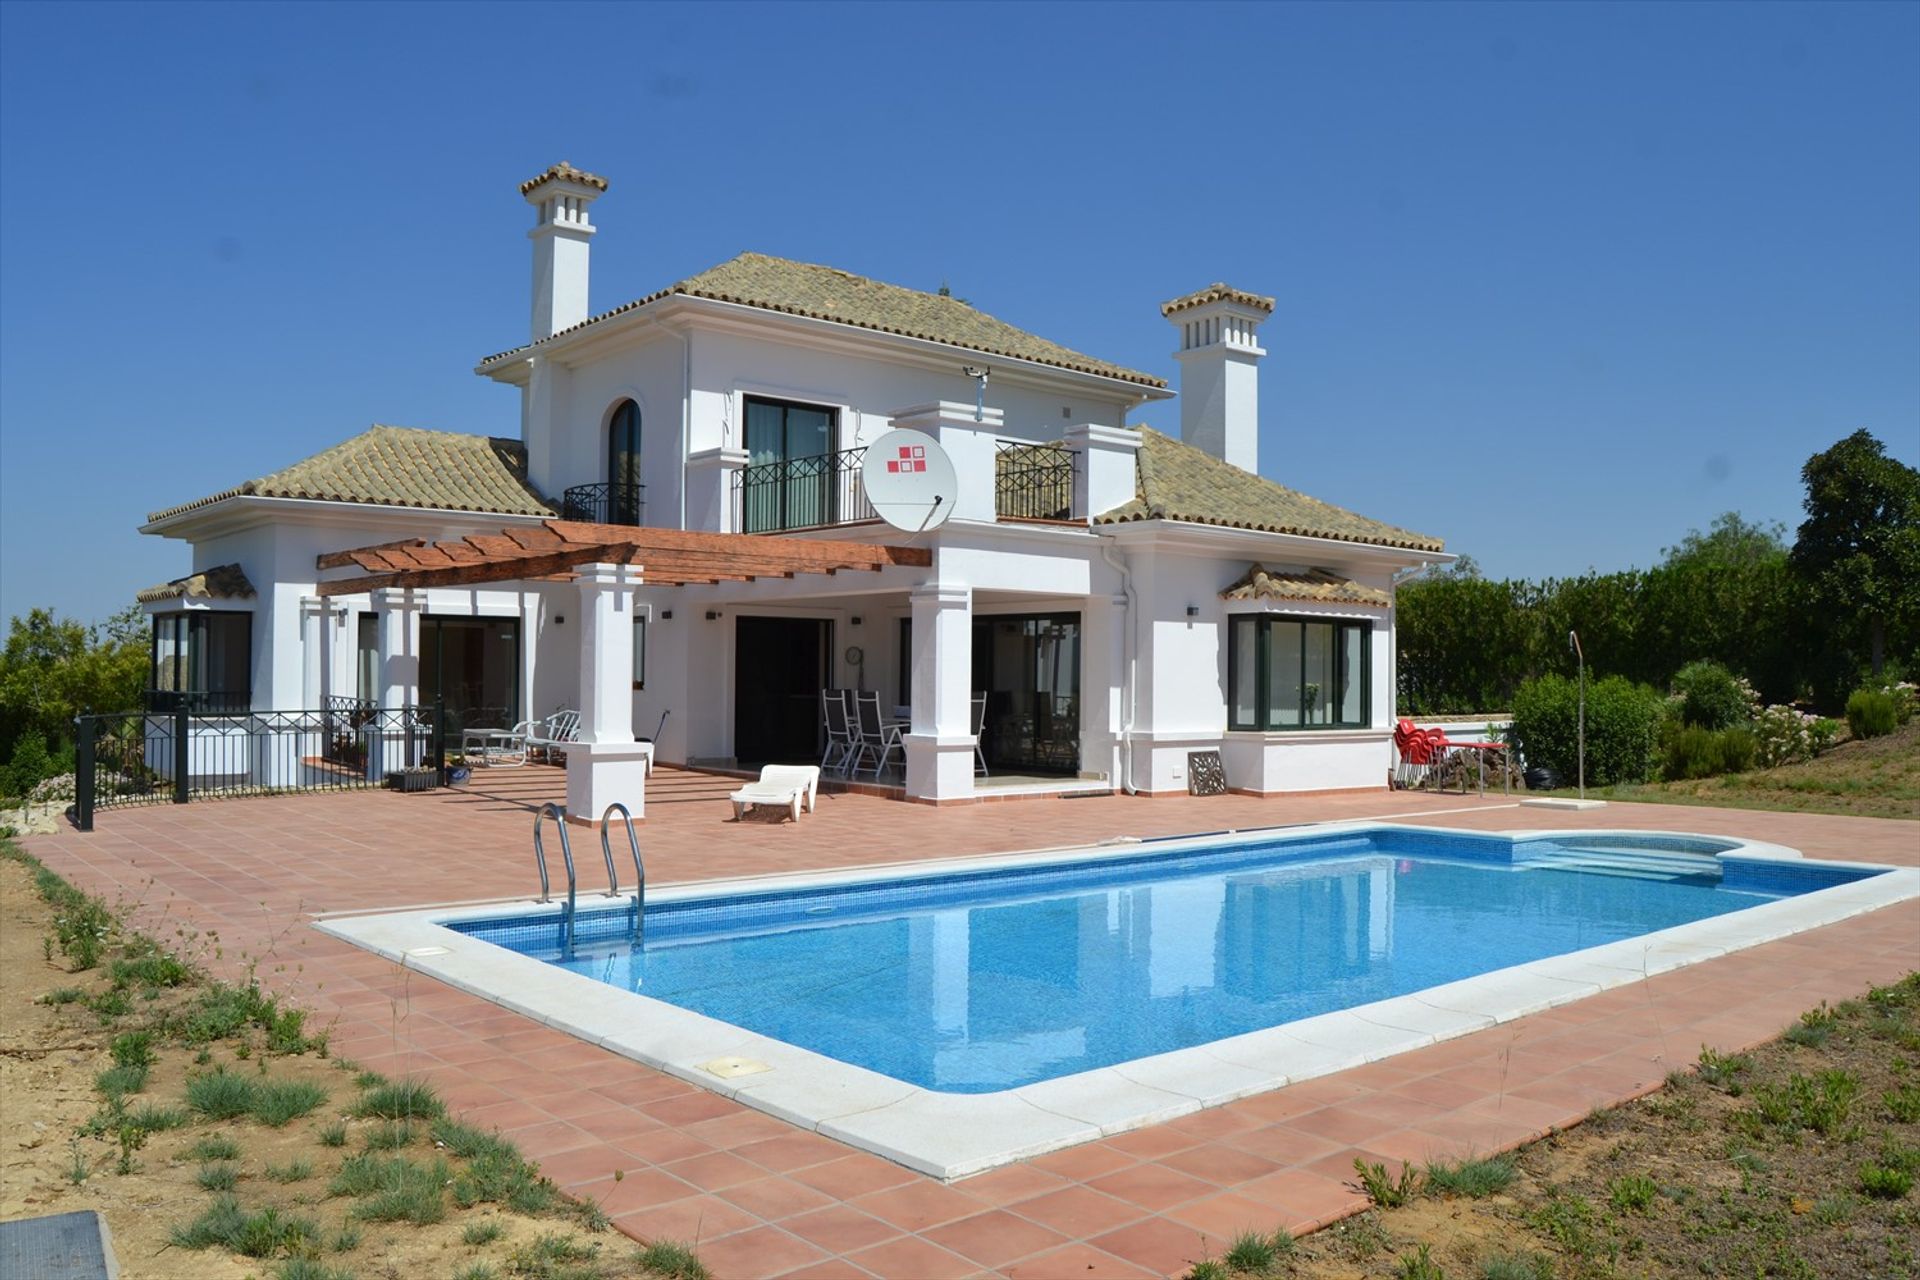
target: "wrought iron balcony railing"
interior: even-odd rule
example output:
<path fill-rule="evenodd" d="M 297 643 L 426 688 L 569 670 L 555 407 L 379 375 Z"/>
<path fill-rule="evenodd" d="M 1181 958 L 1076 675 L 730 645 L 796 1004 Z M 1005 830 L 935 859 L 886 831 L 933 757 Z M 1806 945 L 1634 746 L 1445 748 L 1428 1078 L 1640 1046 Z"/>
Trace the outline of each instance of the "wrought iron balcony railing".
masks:
<path fill-rule="evenodd" d="M 1001 440 L 996 443 L 995 470 L 995 507 L 997 518 L 1019 520 L 1069 520 L 1073 515 L 1075 453 L 1058 444 Z"/>
<path fill-rule="evenodd" d="M 567 520 L 638 527 L 644 523 L 644 484 L 603 482 L 569 487 L 564 491 L 562 501 L 562 518 Z"/>
<path fill-rule="evenodd" d="M 733 529 L 744 532 L 784 531 L 877 519 L 862 484 L 861 469 L 865 447 L 833 453 L 750 464 L 735 472 L 732 480 Z"/>

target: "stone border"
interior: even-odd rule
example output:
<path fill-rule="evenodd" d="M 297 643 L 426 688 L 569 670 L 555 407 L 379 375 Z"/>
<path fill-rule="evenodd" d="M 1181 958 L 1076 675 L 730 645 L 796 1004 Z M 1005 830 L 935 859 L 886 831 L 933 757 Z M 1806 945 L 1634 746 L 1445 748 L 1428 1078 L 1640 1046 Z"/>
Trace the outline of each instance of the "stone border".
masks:
<path fill-rule="evenodd" d="M 1451 1039 L 1686 965 L 1826 925 L 1920 896 L 1920 869 L 1822 860 L 1823 865 L 1879 872 L 1866 879 L 1225 1039 L 995 1093 L 953 1094 L 923 1088 L 567 971 L 445 927 L 445 922 L 513 914 L 558 914 L 559 904 L 526 902 L 317 919 L 316 928 L 427 976 L 771 1115 L 947 1181 Z M 660 902 L 880 881 L 899 882 L 967 870 L 1093 862 L 1136 854 L 1144 847 L 1173 852 L 1243 843 L 1249 836 L 1284 840 L 1375 829 L 1519 840 L 1566 837 L 1681 835 L 1643 830 L 1478 832 L 1360 820 L 1152 841 L 1125 839 L 1088 847 L 679 884 L 651 889 L 649 901 Z M 1736 846 L 1716 856 L 1747 861 L 1799 861 L 1802 854 L 1781 846 L 1706 836 Z M 766 1071 L 721 1079 L 703 1065 L 728 1056 L 765 1063 Z"/>

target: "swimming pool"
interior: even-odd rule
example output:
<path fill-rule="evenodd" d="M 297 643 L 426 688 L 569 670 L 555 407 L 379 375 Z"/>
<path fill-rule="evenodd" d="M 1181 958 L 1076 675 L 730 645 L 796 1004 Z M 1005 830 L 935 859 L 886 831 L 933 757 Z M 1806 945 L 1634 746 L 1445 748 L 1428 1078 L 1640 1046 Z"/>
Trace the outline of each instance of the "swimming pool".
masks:
<path fill-rule="evenodd" d="M 947 1178 L 1455 1036 L 1676 966 L 1920 893 L 1919 873 L 1801 859 L 1791 851 L 1732 840 L 1640 833 L 1480 834 L 1389 825 L 1215 836 L 653 892 L 642 946 L 633 945 L 631 904 L 582 899 L 569 944 L 554 904 L 327 921 L 322 927 L 456 984 L 747 1103 Z"/>

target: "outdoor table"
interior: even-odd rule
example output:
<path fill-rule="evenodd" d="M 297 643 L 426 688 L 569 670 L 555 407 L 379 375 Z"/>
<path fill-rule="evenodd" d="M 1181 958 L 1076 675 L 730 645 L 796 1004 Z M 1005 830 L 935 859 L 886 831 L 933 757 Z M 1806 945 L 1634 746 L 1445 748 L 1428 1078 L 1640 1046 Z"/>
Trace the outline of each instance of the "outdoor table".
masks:
<path fill-rule="evenodd" d="M 462 754 L 471 759 L 477 755 L 479 762 L 491 767 L 517 755 L 524 761 L 524 756 L 512 748 L 518 736 L 510 730 L 483 728 L 471 728 L 462 730 Z"/>

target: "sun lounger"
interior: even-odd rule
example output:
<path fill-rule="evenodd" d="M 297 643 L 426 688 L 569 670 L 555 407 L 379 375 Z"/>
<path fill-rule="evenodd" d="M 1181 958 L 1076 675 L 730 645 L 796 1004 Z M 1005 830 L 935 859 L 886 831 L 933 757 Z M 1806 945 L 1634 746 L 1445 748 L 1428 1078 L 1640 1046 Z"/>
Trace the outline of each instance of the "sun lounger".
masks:
<path fill-rule="evenodd" d="M 776 805 L 788 808 L 793 819 L 798 822 L 803 801 L 808 812 L 813 812 L 820 774 L 819 766 L 768 765 L 763 768 L 760 779 L 745 786 L 731 794 L 735 820 L 739 820 L 751 805 Z"/>

